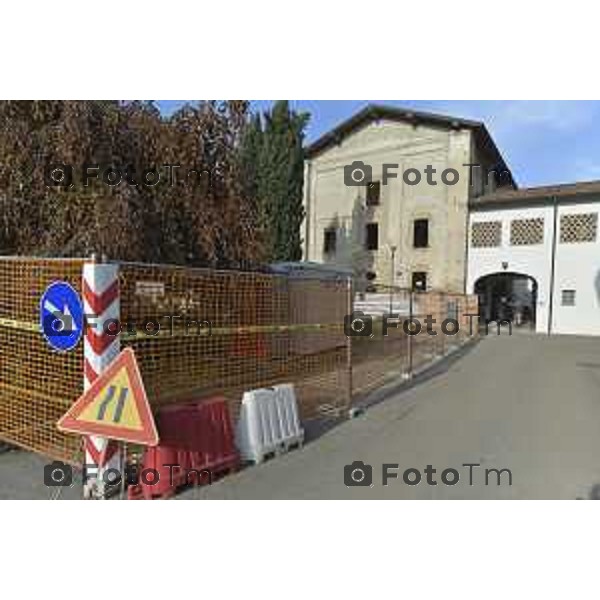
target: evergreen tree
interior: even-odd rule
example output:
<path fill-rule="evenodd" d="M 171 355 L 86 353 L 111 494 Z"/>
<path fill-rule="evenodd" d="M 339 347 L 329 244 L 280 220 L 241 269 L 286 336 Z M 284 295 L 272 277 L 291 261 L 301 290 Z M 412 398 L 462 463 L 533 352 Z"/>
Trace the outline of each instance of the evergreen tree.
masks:
<path fill-rule="evenodd" d="M 246 194 L 254 197 L 264 238 L 266 257 L 269 262 L 282 261 L 296 261 L 302 259 L 302 242 L 300 231 L 304 215 L 303 204 L 304 150 L 303 152 L 304 132 L 310 116 L 306 113 L 298 113 L 290 109 L 288 101 L 277 101 L 269 112 L 265 112 L 262 120 L 256 115 L 248 124 L 243 141 L 241 153 L 246 181 Z"/>
<path fill-rule="evenodd" d="M 260 201 L 259 179 L 261 152 L 263 141 L 263 135 L 262 124 L 260 114 L 255 113 L 245 127 L 243 132 L 240 150 L 240 171 L 242 178 L 242 183 L 245 196 L 255 212 L 257 216 L 257 223 L 260 230 L 263 234 L 268 228 L 268 224 L 265 219 L 265 211 Z"/>

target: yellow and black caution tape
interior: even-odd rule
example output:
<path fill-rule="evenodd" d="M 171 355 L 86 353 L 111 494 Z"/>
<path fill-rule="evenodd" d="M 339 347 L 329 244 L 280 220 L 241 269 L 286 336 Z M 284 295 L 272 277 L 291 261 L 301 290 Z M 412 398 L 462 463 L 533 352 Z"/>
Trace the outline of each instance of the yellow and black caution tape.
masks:
<path fill-rule="evenodd" d="M 0 316 L 0 327 L 28 331 L 28 332 L 41 333 L 41 327 L 39 323 L 34 323 L 12 319 L 8 319 Z"/>
<path fill-rule="evenodd" d="M 143 329 L 136 329 L 136 334 L 128 333 L 124 326 L 120 335 L 125 338 L 134 339 L 138 337 L 161 338 L 203 336 L 216 336 L 266 334 L 294 332 L 328 331 L 343 331 L 343 323 L 321 323 L 278 325 L 268 325 L 225 327 L 219 327 L 203 326 L 209 321 L 189 321 L 200 326 L 191 325 L 184 330 L 180 327 L 173 328 L 172 334 L 170 326 L 162 327 L 156 332 L 148 332 Z M 0 317 L 0 327 L 14 329 L 36 333 L 42 333 L 42 329 L 39 323 L 35 323 Z"/>

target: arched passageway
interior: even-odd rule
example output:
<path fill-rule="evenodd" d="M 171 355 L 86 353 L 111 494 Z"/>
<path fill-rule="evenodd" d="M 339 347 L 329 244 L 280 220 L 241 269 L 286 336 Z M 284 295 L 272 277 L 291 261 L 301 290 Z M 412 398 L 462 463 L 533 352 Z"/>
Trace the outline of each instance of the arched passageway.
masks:
<path fill-rule="evenodd" d="M 535 328 L 538 285 L 534 278 L 526 274 L 509 272 L 498 272 L 481 277 L 475 282 L 474 291 L 479 297 L 479 312 L 482 318 L 487 321 L 510 320 L 515 327 L 523 326 Z"/>

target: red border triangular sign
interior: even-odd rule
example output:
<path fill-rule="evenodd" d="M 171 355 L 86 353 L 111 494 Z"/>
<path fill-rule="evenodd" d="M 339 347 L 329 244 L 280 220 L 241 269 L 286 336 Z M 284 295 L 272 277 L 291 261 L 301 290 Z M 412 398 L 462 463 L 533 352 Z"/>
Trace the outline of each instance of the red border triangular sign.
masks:
<path fill-rule="evenodd" d="M 67 432 L 101 436 L 106 438 L 152 446 L 157 445 L 159 440 L 152 413 L 134 353 L 131 348 L 125 348 L 90 387 L 57 423 L 58 430 Z"/>

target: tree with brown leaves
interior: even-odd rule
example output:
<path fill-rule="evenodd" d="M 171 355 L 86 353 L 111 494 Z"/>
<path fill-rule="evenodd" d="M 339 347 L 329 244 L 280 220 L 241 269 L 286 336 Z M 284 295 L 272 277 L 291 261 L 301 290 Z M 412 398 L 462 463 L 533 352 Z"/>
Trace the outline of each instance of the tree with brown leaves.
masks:
<path fill-rule="evenodd" d="M 168 118 L 163 118 L 153 102 L 64 101 L 9 101 L 0 103 L 0 253 L 45 256 L 87 256 L 93 252 L 102 253 L 113 259 L 223 267 L 255 267 L 264 260 L 264 245 L 254 199 L 247 196 L 239 153 L 240 141 L 249 119 L 249 104 L 244 101 L 217 102 L 210 101 L 187 105 Z M 72 165 L 72 184 L 49 185 L 51 165 Z M 101 177 L 112 168 L 130 177 L 111 186 Z M 148 171 L 158 174 L 160 182 L 147 184 L 141 176 Z M 99 169 L 88 168 L 89 176 L 84 186 L 85 165 L 99 165 Z"/>

